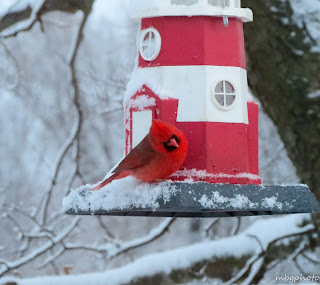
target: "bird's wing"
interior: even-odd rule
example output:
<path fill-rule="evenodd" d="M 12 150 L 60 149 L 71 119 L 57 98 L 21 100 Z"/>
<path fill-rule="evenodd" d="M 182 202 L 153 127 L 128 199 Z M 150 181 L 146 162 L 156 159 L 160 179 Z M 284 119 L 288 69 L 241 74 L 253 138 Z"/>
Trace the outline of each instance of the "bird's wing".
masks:
<path fill-rule="evenodd" d="M 148 134 L 128 155 L 124 158 L 114 170 L 113 173 L 118 173 L 124 171 L 132 170 L 138 168 L 147 164 L 155 157 L 156 157 L 158 153 L 153 148 L 149 140 Z"/>

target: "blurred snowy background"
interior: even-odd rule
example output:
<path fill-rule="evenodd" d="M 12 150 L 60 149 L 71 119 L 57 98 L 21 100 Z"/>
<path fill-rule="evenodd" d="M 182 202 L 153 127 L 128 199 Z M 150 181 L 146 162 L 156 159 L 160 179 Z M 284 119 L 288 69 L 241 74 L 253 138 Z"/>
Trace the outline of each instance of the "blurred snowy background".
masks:
<path fill-rule="evenodd" d="M 319 275 L 320 254 L 317 222 L 308 215 L 296 215 L 285 217 L 254 218 L 190 219 L 115 217 L 70 217 L 62 214 L 61 201 L 71 188 L 100 180 L 113 165 L 122 157 L 124 150 L 124 134 L 122 102 L 125 88 L 135 64 L 137 24 L 129 19 L 130 0 L 89 0 L 73 1 L 45 0 L 1 0 L 0 5 L 0 215 L 0 283 L 21 284 L 235 284 L 277 284 L 276 275 Z M 300 180 L 280 138 L 277 128 L 261 108 L 260 113 L 260 173 L 264 184 L 285 183 L 295 184 Z M 313 53 L 320 50 L 320 0 L 295 0 L 290 3 L 294 12 L 293 19 L 308 28 L 314 40 Z M 277 5 L 282 1 L 274 0 L 268 7 L 276 12 Z"/>

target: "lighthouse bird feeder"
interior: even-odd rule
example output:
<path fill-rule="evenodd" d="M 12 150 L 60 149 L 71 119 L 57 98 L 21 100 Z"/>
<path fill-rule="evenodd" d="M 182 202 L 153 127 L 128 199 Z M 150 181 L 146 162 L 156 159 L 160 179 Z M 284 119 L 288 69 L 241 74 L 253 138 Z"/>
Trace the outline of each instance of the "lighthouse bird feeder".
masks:
<path fill-rule="evenodd" d="M 306 185 L 261 185 L 258 167 L 258 107 L 248 95 L 243 26 L 243 22 L 252 22 L 253 16 L 251 9 L 241 7 L 240 0 L 141 0 L 132 2 L 132 18 L 141 24 L 137 42 L 138 52 L 137 65 L 128 84 L 124 101 L 125 115 L 126 155 L 144 138 L 148 132 L 153 119 L 159 119 L 169 123 L 183 131 L 188 141 L 188 153 L 184 164 L 180 170 L 163 182 L 151 184 L 142 183 L 130 178 L 114 181 L 98 191 L 88 191 L 93 185 L 83 186 L 71 192 L 63 201 L 66 214 L 84 214 L 138 216 L 216 217 L 300 213 L 320 211 L 319 205 L 312 193 Z"/>

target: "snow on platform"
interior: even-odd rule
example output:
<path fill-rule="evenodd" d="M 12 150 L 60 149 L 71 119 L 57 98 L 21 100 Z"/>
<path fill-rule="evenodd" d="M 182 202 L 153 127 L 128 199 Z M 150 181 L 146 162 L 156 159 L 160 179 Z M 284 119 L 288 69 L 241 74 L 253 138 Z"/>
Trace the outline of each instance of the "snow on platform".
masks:
<path fill-rule="evenodd" d="M 219 217 L 265 215 L 320 212 L 320 207 L 317 200 L 306 185 L 248 185 L 214 184 L 203 182 L 178 182 L 168 181 L 151 184 L 141 182 L 131 177 L 116 181 L 97 191 L 89 191 L 95 185 L 86 185 L 73 190 L 63 201 L 64 210 L 66 214 L 77 215 L 105 215 L 130 216 L 186 217 Z"/>

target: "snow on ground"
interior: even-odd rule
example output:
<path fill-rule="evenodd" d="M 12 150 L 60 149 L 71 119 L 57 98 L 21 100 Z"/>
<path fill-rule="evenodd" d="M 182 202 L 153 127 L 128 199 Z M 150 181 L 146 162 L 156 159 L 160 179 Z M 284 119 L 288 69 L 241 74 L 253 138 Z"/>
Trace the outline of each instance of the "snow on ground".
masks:
<path fill-rule="evenodd" d="M 211 241 L 206 241 L 164 252 L 151 254 L 138 259 L 131 263 L 121 267 L 98 273 L 84 274 L 65 276 L 52 276 L 36 278 L 28 278 L 19 280 L 18 278 L 4 278 L 3 282 L 15 281 L 19 285 L 53 285 L 57 284 L 62 285 L 67 285 L 71 284 L 84 285 L 90 284 L 94 285 L 115 284 L 126 284 L 140 277 L 154 276 L 161 273 L 168 274 L 174 270 L 188 268 L 202 261 L 210 260 L 212 261 L 216 259 L 230 257 L 240 258 L 244 256 L 257 254 L 266 249 L 271 242 L 279 238 L 289 235 L 301 233 L 313 229 L 313 225 L 301 226 L 304 221 L 310 221 L 310 214 L 304 214 L 302 215 L 294 215 L 279 217 L 271 219 L 264 219 L 255 221 L 252 225 L 240 234 L 223 239 Z M 279 240 L 278 244 L 286 244 L 289 239 Z M 262 243 L 260 244 L 251 237 L 254 236 Z M 270 231 L 271 227 L 274 230 Z"/>

